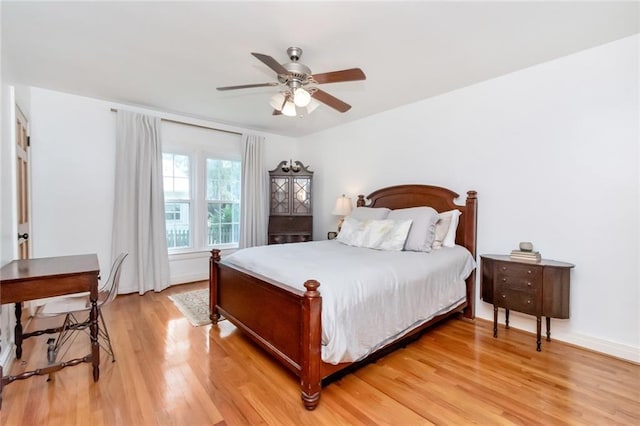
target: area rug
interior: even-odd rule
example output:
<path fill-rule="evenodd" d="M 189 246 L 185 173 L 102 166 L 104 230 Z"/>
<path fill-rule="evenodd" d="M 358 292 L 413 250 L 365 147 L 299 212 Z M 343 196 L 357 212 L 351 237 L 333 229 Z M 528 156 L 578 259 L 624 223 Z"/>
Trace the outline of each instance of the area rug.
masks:
<path fill-rule="evenodd" d="M 201 289 L 172 295 L 168 296 L 187 319 L 195 326 L 201 326 L 212 323 L 209 317 L 209 289 Z"/>

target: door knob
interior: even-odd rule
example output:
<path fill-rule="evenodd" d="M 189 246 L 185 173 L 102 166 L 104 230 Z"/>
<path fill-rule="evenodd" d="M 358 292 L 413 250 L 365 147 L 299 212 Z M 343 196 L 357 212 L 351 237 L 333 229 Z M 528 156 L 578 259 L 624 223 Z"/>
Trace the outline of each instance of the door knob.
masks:
<path fill-rule="evenodd" d="M 22 239 L 20 238 L 27 240 L 29 238 L 29 234 L 27 233 L 19 234 L 18 232 L 18 239 Z"/>

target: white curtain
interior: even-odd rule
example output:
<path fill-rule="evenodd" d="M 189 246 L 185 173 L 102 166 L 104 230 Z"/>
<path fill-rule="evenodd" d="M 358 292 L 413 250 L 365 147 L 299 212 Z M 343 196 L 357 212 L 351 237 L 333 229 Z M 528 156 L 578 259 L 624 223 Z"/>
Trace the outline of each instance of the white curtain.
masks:
<path fill-rule="evenodd" d="M 142 294 L 149 290 L 160 291 L 169 286 L 169 267 L 165 225 L 162 162 L 162 151 L 160 133 L 160 118 L 125 111 L 117 111 L 115 196 L 114 201 L 114 223 L 112 241 L 112 258 L 115 259 L 120 252 L 128 252 L 129 256 L 123 265 L 119 290 L 120 294 L 136 292 Z"/>
<path fill-rule="evenodd" d="M 267 172 L 264 167 L 263 151 L 265 138 L 261 136 L 242 134 L 242 147 L 243 153 L 241 182 L 242 180 L 240 225 L 239 248 L 265 245 L 267 241 L 268 202 L 267 198 L 268 186 Z"/>

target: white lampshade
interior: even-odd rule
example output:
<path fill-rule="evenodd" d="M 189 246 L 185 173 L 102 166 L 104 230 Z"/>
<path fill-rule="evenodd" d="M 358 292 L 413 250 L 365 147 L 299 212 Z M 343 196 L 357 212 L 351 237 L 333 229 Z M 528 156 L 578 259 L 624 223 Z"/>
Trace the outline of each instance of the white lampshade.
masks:
<path fill-rule="evenodd" d="M 297 113 L 296 110 L 295 104 L 289 100 L 284 105 L 281 112 L 285 115 L 288 116 L 296 116 Z"/>
<path fill-rule="evenodd" d="M 351 213 L 352 209 L 352 202 L 351 198 L 347 197 L 343 193 L 343 195 L 337 198 L 334 208 L 332 212 L 333 215 L 343 216 L 347 216 Z"/>
<path fill-rule="evenodd" d="M 311 100 L 311 96 L 308 91 L 301 87 L 295 89 L 294 94 L 293 96 L 295 105 L 299 107 L 305 107 L 309 104 Z"/>
<path fill-rule="evenodd" d="M 275 95 L 271 97 L 270 104 L 275 110 L 281 111 L 282 108 L 285 101 L 285 97 L 284 93 L 280 92 L 275 94 Z"/>

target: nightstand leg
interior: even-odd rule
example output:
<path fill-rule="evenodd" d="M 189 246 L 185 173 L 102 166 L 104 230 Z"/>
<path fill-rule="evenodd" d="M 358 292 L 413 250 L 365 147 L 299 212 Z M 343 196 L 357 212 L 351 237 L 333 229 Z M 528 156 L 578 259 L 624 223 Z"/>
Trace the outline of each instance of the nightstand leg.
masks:
<path fill-rule="evenodd" d="M 537 316 L 539 317 L 536 317 L 537 329 L 537 351 L 541 351 L 541 317 Z"/>
<path fill-rule="evenodd" d="M 493 336 L 496 337 L 497 337 L 497 331 L 498 313 L 498 308 L 495 304 L 494 306 L 494 315 L 493 332 Z"/>
<path fill-rule="evenodd" d="M 508 329 L 509 329 L 509 309 L 505 309 L 505 328 Z"/>
<path fill-rule="evenodd" d="M 549 341 L 551 341 L 550 336 L 550 327 L 551 319 L 550 317 L 546 317 L 546 322 L 547 336 L 546 340 Z"/>

